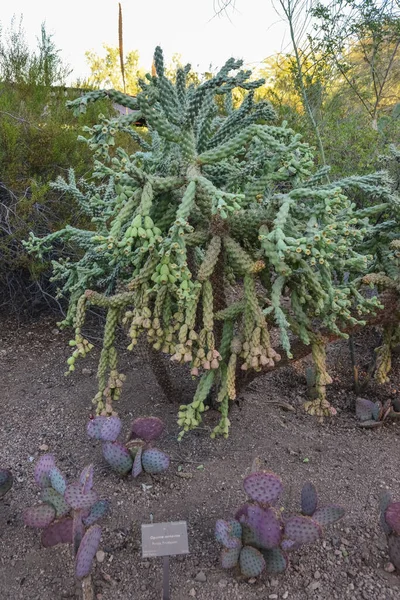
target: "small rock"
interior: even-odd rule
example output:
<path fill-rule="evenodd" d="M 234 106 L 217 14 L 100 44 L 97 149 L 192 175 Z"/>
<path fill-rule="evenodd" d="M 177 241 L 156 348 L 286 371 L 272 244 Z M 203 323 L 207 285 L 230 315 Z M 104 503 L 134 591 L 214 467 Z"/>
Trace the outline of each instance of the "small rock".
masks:
<path fill-rule="evenodd" d="M 317 580 L 321 578 L 321 575 L 319 571 L 316 571 L 314 574 L 314 578 Z"/>
<path fill-rule="evenodd" d="M 288 598 L 289 594 L 288 590 L 287 592 L 286 590 L 282 597 L 284 600 L 286 600 Z"/>
<path fill-rule="evenodd" d="M 389 562 L 384 565 L 384 570 L 389 573 L 391 573 L 395 571 L 395 568 L 393 564 Z"/>
<path fill-rule="evenodd" d="M 315 590 L 319 589 L 319 588 L 321 584 L 319 581 L 315 581 L 310 583 L 307 589 L 311 591 L 315 591 Z"/>
<path fill-rule="evenodd" d="M 248 581 L 249 584 L 254 584 L 256 582 L 256 578 L 252 577 L 254 578 L 250 578 Z"/>
<path fill-rule="evenodd" d="M 220 581 L 219 579 L 218 585 L 221 587 L 226 587 L 228 582 L 226 581 L 228 580 L 222 579 Z"/>
<path fill-rule="evenodd" d="M 195 580 L 195 581 L 202 582 L 206 582 L 207 580 L 207 578 L 204 572 L 202 571 L 201 571 L 196 575 Z"/>
<path fill-rule="evenodd" d="M 278 599 L 278 595 L 276 594 L 272 594 L 268 596 L 269 600 L 276 600 Z"/>
<path fill-rule="evenodd" d="M 88 368 L 83 368 L 82 370 L 82 374 L 84 375 L 91 376 L 93 374 L 93 370 Z"/>
<path fill-rule="evenodd" d="M 105 555 L 104 551 L 100 550 L 96 552 L 96 558 L 99 563 L 102 563 L 105 559 Z"/>
<path fill-rule="evenodd" d="M 54 328 L 53 330 L 52 328 L 52 334 L 55 335 L 59 335 L 60 333 L 60 331 L 59 330 Z"/>
<path fill-rule="evenodd" d="M 196 596 L 196 592 L 195 588 L 191 588 L 190 592 L 189 590 L 189 594 L 191 597 L 195 597 Z"/>
<path fill-rule="evenodd" d="M 43 444 L 39 446 L 39 450 L 44 452 L 48 451 L 49 447 L 47 444 Z"/>

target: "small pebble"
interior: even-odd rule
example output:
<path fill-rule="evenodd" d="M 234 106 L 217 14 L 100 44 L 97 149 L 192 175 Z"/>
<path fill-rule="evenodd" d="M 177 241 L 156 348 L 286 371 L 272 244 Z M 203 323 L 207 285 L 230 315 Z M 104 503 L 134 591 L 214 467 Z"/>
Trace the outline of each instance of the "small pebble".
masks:
<path fill-rule="evenodd" d="M 319 579 L 321 578 L 321 575 L 319 571 L 316 571 L 314 574 L 314 578 L 318 580 Z"/>
<path fill-rule="evenodd" d="M 276 600 L 278 599 L 278 595 L 276 594 L 272 594 L 268 596 L 269 600 Z"/>
<path fill-rule="evenodd" d="M 195 588 L 193 588 L 189 591 L 189 595 L 192 597 L 195 597 L 196 596 L 196 592 Z"/>
<path fill-rule="evenodd" d="M 286 590 L 282 597 L 284 599 L 282 600 L 286 600 L 288 598 L 289 594 L 288 590 L 287 592 Z"/>
<path fill-rule="evenodd" d="M 206 582 L 207 580 L 207 578 L 204 572 L 202 571 L 201 571 L 196 575 L 195 580 L 195 581 L 202 582 Z"/>
<path fill-rule="evenodd" d="M 103 562 L 105 558 L 105 554 L 104 551 L 100 550 L 96 552 L 96 558 L 99 563 L 101 563 Z"/>
<path fill-rule="evenodd" d="M 39 446 L 39 450 L 44 452 L 48 451 L 49 447 L 47 444 L 43 444 Z"/>
<path fill-rule="evenodd" d="M 384 569 L 386 572 L 391 573 L 395 571 L 395 568 L 393 564 L 389 562 L 385 564 Z"/>

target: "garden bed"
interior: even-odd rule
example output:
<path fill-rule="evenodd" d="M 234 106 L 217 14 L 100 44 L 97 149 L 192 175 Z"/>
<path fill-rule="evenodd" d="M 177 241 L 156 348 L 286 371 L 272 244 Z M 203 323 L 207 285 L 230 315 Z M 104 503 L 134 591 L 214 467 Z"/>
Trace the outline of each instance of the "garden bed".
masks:
<path fill-rule="evenodd" d="M 171 468 L 164 476 L 121 479 L 103 461 L 99 444 L 86 437 L 85 427 L 96 387 L 95 379 L 97 352 L 77 364 L 76 373 L 64 378 L 70 333 L 55 330 L 55 318 L 46 317 L 35 323 L 19 324 L 3 319 L 1 323 L 0 367 L 2 387 L 1 418 L 1 466 L 13 469 L 15 484 L 0 506 L 0 597 L 5 600 L 51 600 L 74 597 L 73 565 L 69 547 L 41 548 L 39 533 L 24 527 L 20 513 L 36 499 L 39 492 L 33 481 L 34 462 L 43 453 L 52 452 L 68 478 L 75 478 L 86 463 L 94 462 L 96 487 L 102 497 L 110 498 L 112 510 L 103 523 L 102 562 L 96 561 L 93 576 L 97 600 L 161 599 L 162 559 L 142 560 L 141 554 L 140 525 L 153 515 L 155 521 L 184 520 L 188 522 L 190 555 L 171 560 L 171 600 L 196 598 L 200 600 L 307 599 L 365 599 L 384 600 L 400 596 L 400 578 L 384 569 L 388 561 L 385 538 L 379 527 L 378 496 L 387 488 L 400 500 L 399 425 L 389 423 L 378 430 L 360 430 L 353 414 L 354 399 L 347 342 L 331 344 L 328 353 L 329 370 L 334 379 L 327 396 L 338 411 L 338 416 L 321 424 L 300 410 L 306 396 L 304 369 L 307 360 L 279 370 L 255 381 L 232 408 L 230 438 L 211 440 L 209 434 L 219 418 L 210 410 L 202 428 L 186 435 L 181 443 L 177 442 L 176 406 L 166 401 L 142 355 L 123 355 L 121 370 L 128 376 L 118 408 L 126 432 L 133 417 L 152 414 L 167 422 L 167 431 L 159 445 L 172 456 Z M 323 501 L 342 503 L 348 513 L 339 524 L 329 529 L 323 542 L 293 554 L 289 571 L 283 576 L 247 582 L 219 568 L 219 548 L 213 534 L 216 518 L 229 518 L 246 497 L 240 483 L 257 455 L 265 462 L 265 468 L 280 474 L 285 485 L 285 505 L 293 511 L 298 505 L 302 482 L 313 480 Z M 372 384 L 365 395 L 371 399 L 395 397 L 400 381 L 400 366 L 395 362 L 390 384 L 378 387 Z M 379 337 L 365 332 L 356 337 L 356 349 L 361 368 L 365 368 Z"/>

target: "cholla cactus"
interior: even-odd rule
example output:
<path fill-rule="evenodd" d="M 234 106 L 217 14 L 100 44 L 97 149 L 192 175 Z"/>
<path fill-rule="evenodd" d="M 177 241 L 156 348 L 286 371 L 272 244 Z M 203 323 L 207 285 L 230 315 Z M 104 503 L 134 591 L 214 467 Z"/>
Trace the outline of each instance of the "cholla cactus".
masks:
<path fill-rule="evenodd" d="M 53 455 L 47 454 L 40 458 L 35 468 L 35 480 L 41 489 L 41 496 L 42 502 L 26 509 L 23 515 L 25 526 L 43 529 L 41 539 L 43 546 L 50 547 L 63 543 L 70 543 L 73 547 L 75 558 L 75 574 L 78 579 L 82 579 L 88 576 L 92 566 L 92 562 L 98 548 L 101 536 L 101 526 L 94 524 L 108 512 L 109 504 L 107 500 L 99 500 L 97 494 L 93 489 L 93 465 L 84 468 L 77 482 L 68 485 L 66 479 L 56 465 Z"/>
<path fill-rule="evenodd" d="M 11 471 L 7 469 L 1 468 L 0 469 L 0 499 L 3 498 L 12 487 L 13 483 L 13 477 Z"/>
<path fill-rule="evenodd" d="M 381 516 L 381 525 L 387 538 L 389 554 L 390 559 L 395 568 L 400 572 L 400 502 L 392 502 L 390 493 L 386 493 L 381 496 L 380 502 Z"/>
<path fill-rule="evenodd" d="M 236 512 L 235 519 L 230 521 L 220 520 L 216 523 L 215 534 L 217 541 L 223 545 L 221 564 L 223 568 L 232 568 L 239 565 L 241 574 L 245 577 L 258 577 L 265 569 L 269 576 L 284 572 L 289 564 L 288 553 L 316 541 L 322 537 L 324 527 L 340 520 L 344 515 L 344 509 L 337 505 L 329 505 L 318 507 L 318 498 L 314 487 L 310 482 L 304 485 L 301 495 L 301 507 L 302 515 L 289 517 L 285 516 L 282 508 L 278 508 L 278 502 L 283 489 L 282 481 L 277 475 L 263 471 L 252 473 L 244 479 L 244 490 L 251 499 Z"/>
<path fill-rule="evenodd" d="M 150 474 L 158 474 L 168 469 L 170 461 L 168 455 L 156 448 L 151 447 L 151 443 L 160 437 L 165 427 L 163 422 L 156 417 L 145 417 L 134 420 L 131 426 L 130 439 L 126 445 L 116 441 L 122 426 L 121 420 L 116 416 L 98 416 L 90 420 L 87 426 L 87 432 L 89 437 L 103 441 L 103 456 L 110 466 L 121 475 L 131 472 L 134 478 L 140 475 L 143 471 Z"/>
<path fill-rule="evenodd" d="M 88 305 L 102 306 L 108 313 L 98 371 L 99 389 L 94 399 L 97 415 L 114 415 L 113 403 L 120 395 L 124 377 L 118 370 L 115 334 L 118 323 L 124 324 L 129 332 L 131 350 L 144 335 L 155 350 L 169 355 L 175 363 L 190 365 L 192 376 L 200 378 L 192 403 L 180 407 L 178 419 L 182 434 L 200 424 L 210 389 L 216 389 L 221 418 L 212 435 L 229 435 L 228 403 L 236 397 L 241 372 L 273 368 L 282 356 L 270 343 L 270 327 L 279 327 L 282 349 L 291 358 L 291 333 L 312 346 L 315 364 L 317 397 L 306 405 L 307 412 L 321 416 L 333 414 L 324 390 L 331 381 L 326 369 L 324 342 L 319 333 L 321 328 L 346 338 L 345 329 L 361 323 L 361 317 L 380 306 L 376 298 L 364 298 L 358 290 L 360 275 L 367 273 L 372 257 L 365 245 L 373 234 L 369 219 L 390 208 L 393 196 L 385 174 L 348 178 L 330 185 L 321 183 L 326 171 L 314 172 L 312 150 L 286 124 L 274 125 L 275 114 L 268 102 L 255 102 L 254 93 L 264 82 L 251 80 L 251 72 L 241 70 L 242 62 L 230 59 L 214 77 L 197 85 L 186 83 L 190 67 L 178 69 L 174 83 L 166 78 L 162 52 L 157 47 L 154 58 L 155 73 L 139 83 L 142 89 L 135 99 L 113 91 L 93 92 L 69 104 L 76 110 L 84 110 L 86 103 L 107 95 L 133 110 L 130 114 L 110 120 L 100 116 L 100 124 L 87 130 L 88 138 L 83 138 L 97 157 L 93 178 L 101 183 L 77 183 L 72 171 L 67 182 L 59 178 L 54 186 L 72 195 L 91 220 L 93 230 L 81 230 L 69 226 L 40 240 L 32 235 L 27 247 L 40 254 L 49 251 L 59 240 L 80 247 L 82 252 L 73 259 L 54 262 L 54 279 L 60 283 L 60 294 L 70 297 L 66 324 L 75 324 L 74 352 L 69 360 L 69 369 L 92 348 L 81 333 Z M 120 131 L 130 134 L 141 149 L 132 154 L 115 144 Z M 379 200 L 380 204 L 359 210 L 345 193 Z M 233 283 L 240 295 L 237 301 L 228 305 L 227 287 Z M 233 91 L 238 87 L 244 95 L 240 106 L 233 106 Z M 149 132 L 142 135 L 132 126 L 144 118 Z"/>

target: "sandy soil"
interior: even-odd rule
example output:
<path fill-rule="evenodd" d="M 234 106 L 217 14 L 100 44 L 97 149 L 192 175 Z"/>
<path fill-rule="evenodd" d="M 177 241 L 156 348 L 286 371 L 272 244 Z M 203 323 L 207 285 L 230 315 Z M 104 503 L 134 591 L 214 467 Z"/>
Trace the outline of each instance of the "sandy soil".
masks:
<path fill-rule="evenodd" d="M 400 425 L 389 424 L 377 431 L 360 430 L 353 415 L 354 394 L 351 390 L 348 346 L 343 341 L 332 346 L 329 352 L 330 373 L 335 377 L 328 396 L 338 410 L 338 417 L 322 424 L 302 413 L 301 406 L 306 397 L 304 363 L 281 369 L 256 381 L 232 409 L 230 439 L 211 441 L 209 434 L 217 416 L 210 410 L 203 427 L 177 443 L 176 405 L 167 403 L 149 368 L 140 356 L 124 355 L 121 365 L 128 378 L 118 410 L 127 431 L 132 417 L 153 414 L 166 420 L 167 432 L 158 446 L 171 454 L 173 464 L 165 476 L 120 479 L 103 461 L 99 445 L 86 437 L 85 427 L 95 389 L 96 352 L 80 364 L 72 377 L 64 378 L 69 334 L 56 332 L 54 317 L 43 318 L 33 324 L 20 324 L 0 319 L 0 367 L 2 398 L 0 409 L 0 464 L 13 470 L 16 484 L 0 505 L 0 599 L 5 600 L 54 600 L 73 597 L 75 589 L 70 548 L 41 549 L 39 533 L 22 525 L 21 511 L 37 500 L 38 491 L 33 481 L 34 462 L 46 451 L 53 452 L 66 475 L 73 480 L 85 464 L 94 463 L 97 490 L 112 501 L 112 512 L 103 522 L 102 548 L 105 553 L 104 562 L 94 564 L 93 576 L 97 600 L 159 600 L 161 596 L 162 559 L 146 560 L 141 559 L 140 525 L 153 515 L 155 521 L 188 520 L 190 555 L 171 559 L 171 600 L 196 598 L 200 600 L 281 600 L 312 600 L 349 599 L 382 600 L 400 598 L 400 577 L 383 569 L 388 560 L 385 537 L 379 529 L 378 498 L 383 489 L 390 489 L 400 501 Z M 285 504 L 289 510 L 296 510 L 303 481 L 312 480 L 318 488 L 322 502 L 338 502 L 347 508 L 346 518 L 327 532 L 323 542 L 293 554 L 289 571 L 283 576 L 246 582 L 230 571 L 223 571 L 218 564 L 219 548 L 212 535 L 216 518 L 229 518 L 246 497 L 240 483 L 257 455 L 264 461 L 266 468 L 280 474 L 285 484 Z M 396 396 L 400 380 L 400 369 L 395 365 L 391 383 L 379 388 L 373 383 L 366 396 L 372 399 Z M 361 367 L 365 366 L 377 335 L 357 337 L 357 350 Z M 284 410 L 279 402 L 291 404 L 293 411 Z"/>

